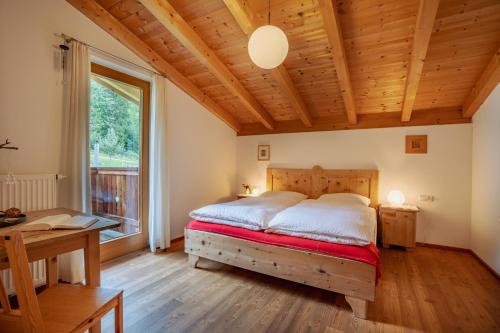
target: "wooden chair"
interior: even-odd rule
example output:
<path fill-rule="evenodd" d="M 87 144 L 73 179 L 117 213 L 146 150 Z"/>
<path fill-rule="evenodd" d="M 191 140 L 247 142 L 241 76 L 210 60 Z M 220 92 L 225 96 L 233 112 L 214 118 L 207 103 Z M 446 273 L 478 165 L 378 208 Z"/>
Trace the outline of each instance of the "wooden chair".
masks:
<path fill-rule="evenodd" d="M 107 313 L 114 308 L 115 312 L 115 332 L 123 332 L 123 291 L 94 287 L 63 284 L 57 284 L 48 288 L 37 297 L 29 268 L 26 250 L 24 246 L 21 233 L 17 231 L 12 231 L 0 237 L 0 254 L 6 253 L 11 269 L 19 306 L 18 310 L 12 308 L 3 281 L 0 277 L 0 326 L 0 332 L 27 332 L 34 333 L 83 332 L 91 327 Z"/>

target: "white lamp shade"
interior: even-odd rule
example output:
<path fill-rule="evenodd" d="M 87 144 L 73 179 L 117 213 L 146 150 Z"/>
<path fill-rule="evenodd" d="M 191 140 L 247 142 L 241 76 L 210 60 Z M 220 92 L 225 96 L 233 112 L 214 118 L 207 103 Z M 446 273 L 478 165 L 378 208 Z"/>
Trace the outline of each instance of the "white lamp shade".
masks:
<path fill-rule="evenodd" d="M 255 30 L 251 35 L 249 39 L 248 48 L 249 55 L 253 63 L 259 67 L 265 69 L 271 69 L 277 67 L 283 62 L 287 55 L 289 46 L 287 38 L 284 32 L 276 26 L 270 25 L 264 25 Z"/>
<path fill-rule="evenodd" d="M 401 191 L 397 190 L 393 190 L 389 192 L 387 199 L 391 205 L 396 206 L 400 206 L 404 204 L 405 202 L 405 196 Z"/>

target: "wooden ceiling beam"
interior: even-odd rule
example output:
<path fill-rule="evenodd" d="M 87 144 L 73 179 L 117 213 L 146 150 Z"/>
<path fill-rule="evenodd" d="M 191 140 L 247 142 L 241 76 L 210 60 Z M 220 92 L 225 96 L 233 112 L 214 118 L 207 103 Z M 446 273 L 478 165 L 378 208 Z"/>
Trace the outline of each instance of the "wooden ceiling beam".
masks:
<path fill-rule="evenodd" d="M 304 125 L 308 127 L 312 126 L 312 118 L 303 99 L 294 84 L 285 66 L 282 64 L 271 70 L 273 76 L 280 86 L 282 91 L 284 92 L 289 99 L 295 111 Z M 229 10 L 244 33 L 248 36 L 261 24 L 256 23 L 254 12 L 249 8 L 247 0 L 223 0 L 226 6 Z"/>
<path fill-rule="evenodd" d="M 332 50 L 332 56 L 344 103 L 346 111 L 348 122 L 355 125 L 357 121 L 357 114 L 355 102 L 345 50 L 341 27 L 337 14 L 333 5 L 332 0 L 320 0 L 320 9 L 327 34 L 330 46 Z"/>
<path fill-rule="evenodd" d="M 410 64 L 408 69 L 402 111 L 401 120 L 405 122 L 410 121 L 413 108 L 420 80 L 433 28 L 439 5 L 439 0 L 420 0 L 413 41 Z"/>
<path fill-rule="evenodd" d="M 500 47 L 495 53 L 471 91 L 464 103 L 463 110 L 463 116 L 469 118 L 473 117 L 476 112 L 500 81 Z"/>
<path fill-rule="evenodd" d="M 203 40 L 181 16 L 167 0 L 139 0 L 143 5 L 158 21 L 204 65 L 220 80 L 223 85 L 237 97 L 240 101 L 265 127 L 270 129 L 274 128 L 275 122 L 271 116 L 260 104 L 254 96 L 252 96 L 236 77 L 216 54 Z"/>
<path fill-rule="evenodd" d="M 241 131 L 241 125 L 234 116 L 221 107 L 214 101 L 184 76 L 139 38 L 128 29 L 94 0 L 66 0 L 74 7 L 100 27 L 145 61 L 175 84 L 199 103 L 237 132 Z"/>
<path fill-rule="evenodd" d="M 281 121 L 276 123 L 276 128 L 272 131 L 265 128 L 259 123 L 243 124 L 238 136 L 304 132 L 347 130 L 358 129 L 381 128 L 436 125 L 471 123 L 471 118 L 462 118 L 462 113 L 459 107 L 453 108 L 446 108 L 422 110 L 414 111 L 411 121 L 407 122 L 401 122 L 401 112 L 393 112 L 362 114 L 357 115 L 358 120 L 356 124 L 349 123 L 343 116 L 338 116 L 314 118 L 314 122 L 312 127 L 305 127 L 299 120 Z"/>
<path fill-rule="evenodd" d="M 250 35 L 256 28 L 259 25 L 256 20 L 253 10 L 250 8 L 249 1 L 245 0 L 223 0 L 226 6 L 233 16 L 240 27 L 246 35 Z"/>

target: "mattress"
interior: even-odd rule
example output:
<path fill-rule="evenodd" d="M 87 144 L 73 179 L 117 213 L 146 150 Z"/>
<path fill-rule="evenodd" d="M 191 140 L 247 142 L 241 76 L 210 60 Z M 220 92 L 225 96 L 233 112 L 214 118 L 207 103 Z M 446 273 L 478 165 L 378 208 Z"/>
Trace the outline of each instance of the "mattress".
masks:
<path fill-rule="evenodd" d="M 377 275 L 377 281 L 380 276 L 380 259 L 379 252 L 376 246 L 372 243 L 362 246 L 349 245 L 339 244 L 316 240 L 296 237 L 286 235 L 267 233 L 263 231 L 256 231 L 234 226 L 192 220 L 185 228 L 189 229 L 220 234 L 242 239 L 259 243 L 318 253 L 363 262 L 376 267 Z"/>

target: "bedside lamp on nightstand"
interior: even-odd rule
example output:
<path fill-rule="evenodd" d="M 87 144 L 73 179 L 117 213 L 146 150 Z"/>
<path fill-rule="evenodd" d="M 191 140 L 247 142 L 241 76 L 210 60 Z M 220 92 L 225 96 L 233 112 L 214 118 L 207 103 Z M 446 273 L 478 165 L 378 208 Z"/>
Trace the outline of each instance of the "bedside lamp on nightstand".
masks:
<path fill-rule="evenodd" d="M 389 203 L 393 206 L 402 206 L 405 202 L 405 197 L 404 193 L 398 190 L 393 190 L 389 192 L 387 199 Z"/>
<path fill-rule="evenodd" d="M 245 193 L 239 193 L 241 194 L 237 194 L 237 199 L 239 199 L 251 197 L 257 197 L 260 195 L 256 194 L 252 194 L 254 193 L 249 194 Z"/>
<path fill-rule="evenodd" d="M 416 216 L 419 211 L 418 206 L 409 205 L 405 205 L 405 195 L 400 191 L 391 191 L 388 196 L 389 203 L 380 206 L 380 217 L 382 233 L 382 243 L 384 247 L 388 247 L 391 245 L 397 245 L 412 248 L 416 246 Z"/>
<path fill-rule="evenodd" d="M 253 189 L 250 185 L 246 184 L 242 184 L 245 189 L 245 193 L 243 193 L 237 194 L 237 199 L 240 199 L 250 197 L 256 197 L 260 195 L 260 191 L 258 187 L 253 187 Z"/>

